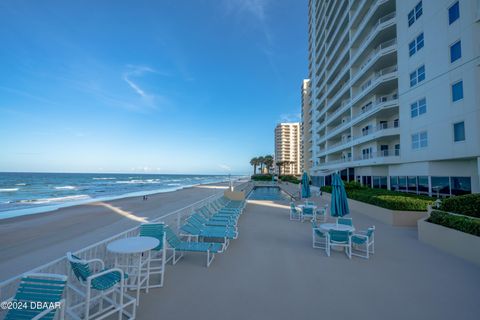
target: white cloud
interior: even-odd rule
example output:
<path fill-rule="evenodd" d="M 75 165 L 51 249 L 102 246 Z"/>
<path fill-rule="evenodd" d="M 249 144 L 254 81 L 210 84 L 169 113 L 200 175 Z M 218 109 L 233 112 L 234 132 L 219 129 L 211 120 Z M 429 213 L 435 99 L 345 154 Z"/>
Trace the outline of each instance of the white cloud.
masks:
<path fill-rule="evenodd" d="M 300 122 L 301 120 L 301 113 L 294 113 L 290 114 L 281 114 L 280 117 L 280 121 L 283 122 Z"/>
<path fill-rule="evenodd" d="M 222 169 L 227 171 L 231 171 L 231 167 L 225 164 L 219 164 L 218 166 Z"/>

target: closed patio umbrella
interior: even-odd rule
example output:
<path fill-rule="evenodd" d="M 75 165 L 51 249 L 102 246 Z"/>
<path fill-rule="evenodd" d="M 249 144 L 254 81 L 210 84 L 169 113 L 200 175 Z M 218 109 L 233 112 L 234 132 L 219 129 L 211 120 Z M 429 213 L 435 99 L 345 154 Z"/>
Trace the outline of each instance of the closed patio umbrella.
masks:
<path fill-rule="evenodd" d="M 331 216 L 336 217 L 341 217 L 345 215 L 349 214 L 349 210 L 347 197 L 343 181 L 341 179 L 338 173 L 334 173 L 332 177 L 332 186 L 331 205 L 330 210 Z"/>
<path fill-rule="evenodd" d="M 305 171 L 302 176 L 302 182 L 301 180 L 302 186 L 302 191 L 301 189 L 302 198 L 309 198 L 311 197 L 310 184 L 309 185 L 310 180 L 307 173 Z"/>

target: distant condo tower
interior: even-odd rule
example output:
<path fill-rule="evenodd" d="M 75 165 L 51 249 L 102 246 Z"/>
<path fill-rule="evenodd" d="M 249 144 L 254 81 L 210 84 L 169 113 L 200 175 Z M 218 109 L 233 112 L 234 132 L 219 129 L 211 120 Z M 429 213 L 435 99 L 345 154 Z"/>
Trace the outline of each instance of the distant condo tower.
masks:
<path fill-rule="evenodd" d="M 310 79 L 306 79 L 302 81 L 301 92 L 302 111 L 301 112 L 302 117 L 301 130 L 301 172 L 305 171 L 309 173 L 312 166 L 312 123 L 311 94 L 311 83 Z"/>
<path fill-rule="evenodd" d="M 285 175 L 301 175 L 300 146 L 300 138 L 301 134 L 300 129 L 300 123 L 296 122 L 297 123 L 281 123 L 276 126 L 275 131 L 275 161 L 284 163 L 280 167 L 280 174 Z M 278 171 L 278 166 L 276 170 Z"/>
<path fill-rule="evenodd" d="M 357 181 L 366 186 L 420 194 L 447 196 L 480 192 L 480 0 L 358 0 L 354 1 L 332 0 L 308 0 L 309 60 L 309 82 L 302 85 L 302 99 L 311 99 L 302 103 L 302 114 L 305 167 L 309 172 L 315 185 L 330 184 L 332 173 L 339 171 L 344 180 Z M 311 95 L 303 92 L 311 89 Z"/>

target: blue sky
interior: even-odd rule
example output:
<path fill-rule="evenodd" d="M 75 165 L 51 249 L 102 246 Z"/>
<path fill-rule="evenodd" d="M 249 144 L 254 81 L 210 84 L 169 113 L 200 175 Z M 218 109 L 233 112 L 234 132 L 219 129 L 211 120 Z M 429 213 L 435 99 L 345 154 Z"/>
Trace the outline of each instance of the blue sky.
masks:
<path fill-rule="evenodd" d="M 0 171 L 93 172 L 208 173 L 250 173 L 249 159 L 257 155 L 273 153 L 273 128 L 278 121 L 298 120 L 300 109 L 300 83 L 307 74 L 307 1 L 292 0 L 86 1 L 43 1 L 5 0 L 0 2 L 0 149 Z"/>

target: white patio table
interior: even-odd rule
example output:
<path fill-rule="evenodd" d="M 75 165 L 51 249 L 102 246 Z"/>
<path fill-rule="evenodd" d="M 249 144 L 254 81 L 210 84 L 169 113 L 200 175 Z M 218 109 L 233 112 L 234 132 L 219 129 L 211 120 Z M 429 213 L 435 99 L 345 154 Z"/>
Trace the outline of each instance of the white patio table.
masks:
<path fill-rule="evenodd" d="M 326 232 L 330 231 L 328 230 L 344 231 L 348 231 L 352 232 L 356 229 L 352 226 L 342 224 L 332 223 L 324 223 L 319 226 L 319 228 Z"/>
<path fill-rule="evenodd" d="M 146 281 L 146 291 L 148 293 L 150 272 L 150 260 L 151 256 L 150 251 L 159 245 L 160 241 L 156 238 L 150 237 L 131 237 L 117 240 L 112 242 L 107 245 L 107 250 L 110 252 L 115 253 L 115 266 L 122 269 L 127 273 L 129 277 L 125 286 L 127 288 L 137 290 L 137 307 L 139 304 L 139 296 L 142 286 Z"/>

